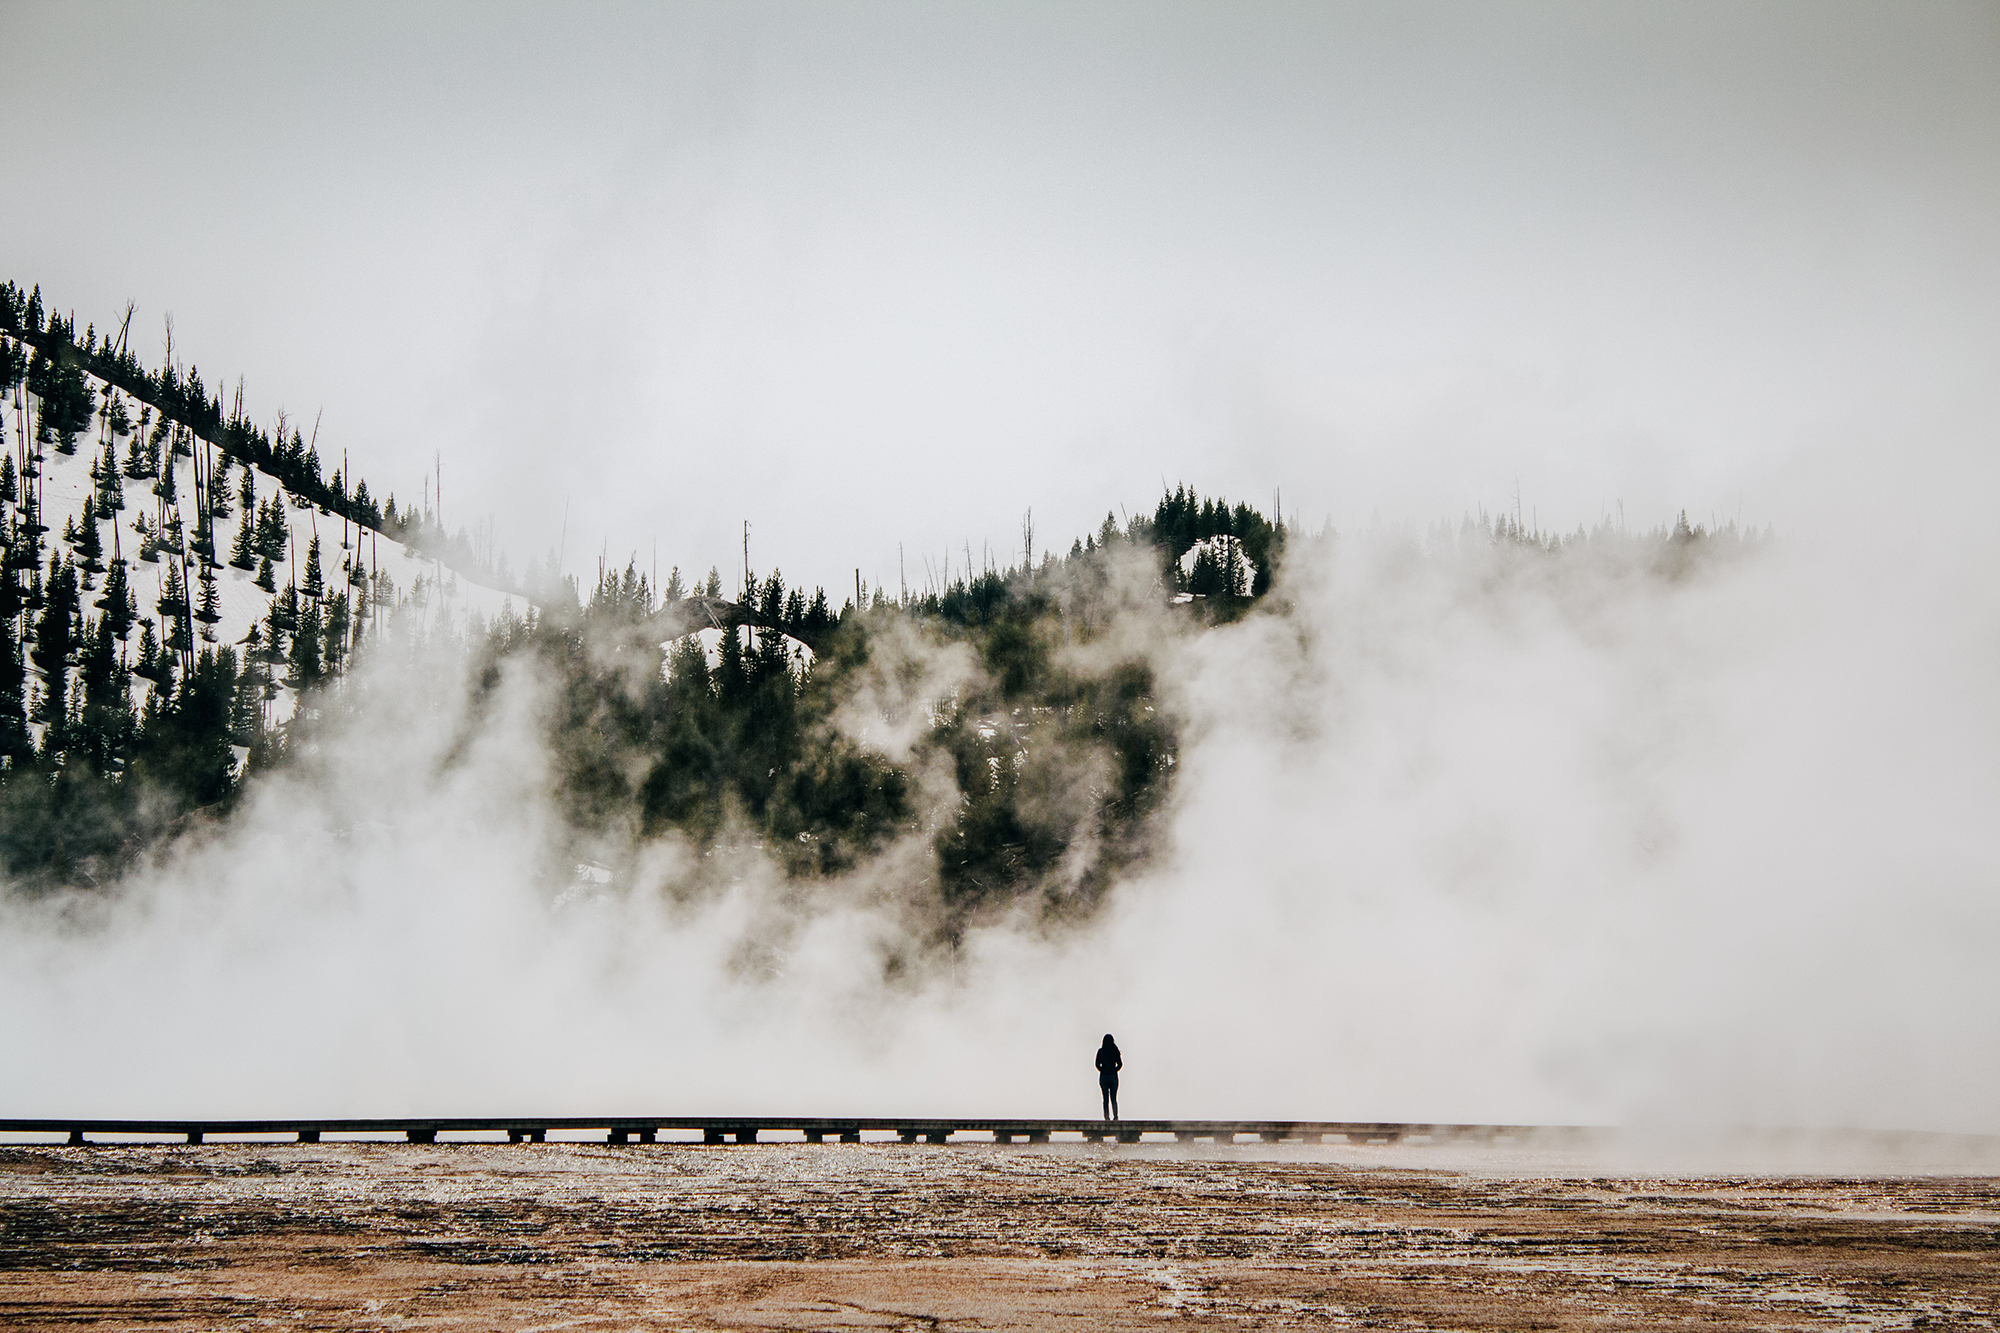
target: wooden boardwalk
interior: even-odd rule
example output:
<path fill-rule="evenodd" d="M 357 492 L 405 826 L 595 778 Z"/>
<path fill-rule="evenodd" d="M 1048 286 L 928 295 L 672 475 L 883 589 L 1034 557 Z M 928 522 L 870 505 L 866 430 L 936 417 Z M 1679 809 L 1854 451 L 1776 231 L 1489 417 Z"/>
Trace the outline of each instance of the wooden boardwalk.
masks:
<path fill-rule="evenodd" d="M 1146 1139 L 1227 1143 L 1246 1138 L 1275 1143 L 1442 1141 L 1581 1135 L 1597 1132 L 1583 1127 L 1318 1121 L 1122 1120 L 1011 1118 L 700 1116 L 579 1117 L 514 1117 L 226 1120 L 127 1120 L 82 1118 L 0 1119 L 0 1134 L 62 1135 L 70 1145 L 89 1144 L 92 1135 L 205 1142 L 211 1139 L 293 1137 L 300 1142 L 320 1142 L 333 1137 L 401 1137 L 412 1143 L 436 1143 L 444 1136 L 505 1134 L 510 1142 L 545 1142 L 551 1133 L 603 1133 L 606 1143 L 756 1143 L 764 1133 L 799 1134 L 805 1142 L 862 1142 L 864 1134 L 906 1142 L 947 1143 L 956 1135 L 983 1135 L 998 1143 L 1045 1143 L 1060 1135 L 1095 1142 L 1138 1143 Z"/>

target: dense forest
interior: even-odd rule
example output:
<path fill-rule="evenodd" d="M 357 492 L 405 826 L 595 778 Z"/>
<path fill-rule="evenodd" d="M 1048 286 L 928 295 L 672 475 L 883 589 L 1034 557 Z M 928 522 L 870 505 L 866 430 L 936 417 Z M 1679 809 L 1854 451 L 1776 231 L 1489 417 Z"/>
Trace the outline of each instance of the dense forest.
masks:
<path fill-rule="evenodd" d="M 520 666 L 549 684 L 543 729 L 573 856 L 613 868 L 663 835 L 704 847 L 755 844 L 801 881 L 838 875 L 896 839 L 925 838 L 944 928 L 992 907 L 1083 913 L 1153 845 L 1147 825 L 1167 800 L 1177 752 L 1176 726 L 1147 653 L 1117 646 L 1116 617 L 1140 603 L 1194 634 L 1284 595 L 1281 571 L 1296 536 L 1278 516 L 1176 487 L 1145 512 L 1037 554 L 1030 521 L 1017 562 L 930 576 L 920 590 L 857 587 L 838 602 L 768 572 L 727 596 L 715 571 L 691 585 L 605 567 L 585 590 L 547 559 L 510 578 L 503 558 L 445 530 L 434 509 L 400 507 L 339 467 L 326 476 L 315 441 L 281 415 L 269 430 L 249 422 L 240 383 L 230 405 L 172 358 L 150 372 L 129 349 L 130 310 L 112 338 L 44 310 L 40 293 L 0 284 L 0 752 L 0 865 L 15 892 L 106 885 L 192 827 L 224 819 L 260 772 L 315 764 L 319 735 L 368 702 L 362 680 L 371 654 L 416 635 L 450 645 L 475 710 Z M 1707 545 L 1745 540 L 1686 524 L 1637 536 L 1603 530 L 1555 536 L 1482 514 L 1445 537 L 1553 562 L 1616 539 L 1669 576 Z M 902 750 L 863 745 L 841 716 L 864 697 L 913 738 Z M 492 588 L 494 613 L 445 617 L 451 596 Z M 949 684 L 925 696 L 911 675 L 935 659 L 958 664 Z"/>

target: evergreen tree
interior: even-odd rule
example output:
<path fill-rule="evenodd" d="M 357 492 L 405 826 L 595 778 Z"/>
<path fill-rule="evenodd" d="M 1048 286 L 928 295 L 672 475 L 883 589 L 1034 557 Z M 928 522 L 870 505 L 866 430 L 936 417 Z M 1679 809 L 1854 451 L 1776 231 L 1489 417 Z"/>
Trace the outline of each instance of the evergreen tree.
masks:
<path fill-rule="evenodd" d="M 274 573 L 271 560 L 268 556 L 260 556 L 257 571 L 254 580 L 256 586 L 268 593 L 275 592 Z"/>
<path fill-rule="evenodd" d="M 319 539 L 316 534 L 311 539 L 301 589 L 306 597 L 316 600 L 323 596 L 324 588 Z"/>
<path fill-rule="evenodd" d="M 97 516 L 101 519 L 111 519 L 125 507 L 122 480 L 115 456 L 115 442 L 107 440 L 104 447 L 104 454 L 98 465 Z"/>
<path fill-rule="evenodd" d="M 258 547 L 261 554 L 274 563 L 285 561 L 288 540 L 288 528 L 283 509 L 282 493 L 266 503 L 259 517 Z"/>
<path fill-rule="evenodd" d="M 113 636 L 122 642 L 127 638 L 137 613 L 136 598 L 129 588 L 126 561 L 116 558 L 111 563 L 103 595 L 95 604 L 103 614 Z"/>
<path fill-rule="evenodd" d="M 216 581 L 212 569 L 204 567 L 201 572 L 201 588 L 198 607 L 194 613 L 194 617 L 205 625 L 212 625 L 220 620 L 218 593 Z"/>
<path fill-rule="evenodd" d="M 255 468 L 246 465 L 243 471 L 243 475 L 238 492 L 238 506 L 243 514 L 246 525 L 252 520 L 257 511 L 257 501 L 255 491 Z"/>
<path fill-rule="evenodd" d="M 103 560 L 103 548 L 96 515 L 91 506 L 86 505 L 76 532 L 76 549 L 79 567 L 92 573 L 102 572 L 105 568 Z"/>
<path fill-rule="evenodd" d="M 125 460 L 122 470 L 124 478 L 136 480 L 145 479 L 149 474 L 149 461 L 145 441 L 146 427 L 150 420 L 150 407 L 142 407 L 139 428 L 127 446 Z"/>
<path fill-rule="evenodd" d="M 25 668 L 12 616 L 0 617 L 0 756 L 9 756 L 8 762 L 17 764 L 34 753 L 32 736 L 27 727 L 26 700 L 27 685 Z"/>
<path fill-rule="evenodd" d="M 319 683 L 323 674 L 321 651 L 321 628 L 316 604 L 307 601 L 299 613 L 299 618 L 293 640 L 290 662 L 291 670 L 291 684 L 301 690 L 310 689 Z"/>
<path fill-rule="evenodd" d="M 44 604 L 36 629 L 36 641 L 30 658 L 43 674 L 43 693 L 36 717 L 49 725 L 42 744 L 44 754 L 55 754 L 65 748 L 69 700 L 67 672 L 75 645 L 80 610 L 75 572 L 72 565 L 53 553 Z"/>
<path fill-rule="evenodd" d="M 748 697 L 748 676 L 740 641 L 741 629 L 733 624 L 723 627 L 718 665 L 714 674 L 717 696 L 726 708 L 737 706 Z"/>
<path fill-rule="evenodd" d="M 237 525 L 228 564 L 239 569 L 250 570 L 257 567 L 257 555 L 254 545 L 255 516 L 252 507 L 245 505 Z M 246 468 L 246 477 L 250 474 Z"/>
<path fill-rule="evenodd" d="M 185 586 L 180 576 L 179 563 L 169 560 L 162 584 L 161 595 L 155 607 L 163 619 L 163 623 L 171 621 L 186 613 L 188 606 Z"/>
<path fill-rule="evenodd" d="M 177 504 L 176 476 L 177 467 L 166 465 L 161 468 L 158 480 L 153 487 L 153 493 L 169 506 Z"/>
<path fill-rule="evenodd" d="M 140 621 L 140 640 L 135 664 L 133 668 L 134 674 L 149 679 L 157 678 L 159 665 L 159 646 L 152 619 L 148 618 Z"/>
<path fill-rule="evenodd" d="M 275 598 L 267 610 L 264 625 L 264 640 L 263 659 L 273 664 L 287 660 L 285 645 L 286 631 L 283 621 L 283 608 Z"/>
<path fill-rule="evenodd" d="M 258 747 L 263 729 L 263 678 L 253 653 L 245 653 L 237 679 L 230 725 L 231 743 L 254 749 Z"/>
<path fill-rule="evenodd" d="M 274 625 L 288 633 L 297 633 L 301 627 L 300 613 L 301 605 L 297 588 L 293 586 L 287 586 L 283 593 L 273 600 L 273 608 L 276 614 Z"/>
<path fill-rule="evenodd" d="M 336 674 L 341 671 L 347 650 L 350 627 L 350 614 L 347 594 L 339 593 L 326 602 L 323 635 L 323 660 L 327 672 Z"/>

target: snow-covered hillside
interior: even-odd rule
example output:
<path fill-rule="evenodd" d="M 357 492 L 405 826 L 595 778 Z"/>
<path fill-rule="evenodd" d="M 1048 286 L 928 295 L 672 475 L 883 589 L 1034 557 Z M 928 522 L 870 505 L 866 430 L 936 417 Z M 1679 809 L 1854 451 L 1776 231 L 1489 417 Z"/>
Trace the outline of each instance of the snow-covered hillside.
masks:
<path fill-rule="evenodd" d="M 265 643 L 273 603 L 291 587 L 324 616 L 344 596 L 343 610 L 363 637 L 394 616 L 428 632 L 488 621 L 519 599 L 475 583 L 392 540 L 290 496 L 272 475 L 252 468 L 254 507 L 246 511 L 241 498 L 246 464 L 226 460 L 220 450 L 172 427 L 162 433 L 158 414 L 100 379 L 89 377 L 96 405 L 91 432 L 77 434 L 70 454 L 54 443 L 36 443 L 37 399 L 20 386 L 5 407 L 0 433 L 15 485 L 0 498 L 0 509 L 16 525 L 32 512 L 45 527 L 39 573 L 46 583 L 53 555 L 76 564 L 84 614 L 97 615 L 116 559 L 121 559 L 137 618 L 121 649 L 127 667 L 135 667 L 149 622 L 152 642 L 168 644 L 178 612 L 160 608 L 171 584 L 185 589 L 194 650 L 232 644 L 241 658 L 255 643 Z M 273 502 L 285 532 L 282 554 L 270 561 L 271 592 L 258 585 L 259 569 L 232 566 L 241 528 Z M 196 553 L 198 463 L 212 514 L 213 621 L 203 621 L 202 556 Z M 281 661 L 274 666 L 269 722 L 290 716 L 297 692 Z M 309 562 L 317 538 L 322 596 L 307 598 Z M 81 528 L 96 521 L 101 555 L 87 562 Z M 158 435 L 161 476 L 144 476 L 148 444 Z M 150 682 L 133 678 L 134 705 L 141 701 Z M 47 690 L 46 670 L 31 667 L 36 689 Z M 101 481 L 107 460 L 117 473 L 115 486 Z M 109 519 L 99 517 L 107 499 L 117 506 Z"/>

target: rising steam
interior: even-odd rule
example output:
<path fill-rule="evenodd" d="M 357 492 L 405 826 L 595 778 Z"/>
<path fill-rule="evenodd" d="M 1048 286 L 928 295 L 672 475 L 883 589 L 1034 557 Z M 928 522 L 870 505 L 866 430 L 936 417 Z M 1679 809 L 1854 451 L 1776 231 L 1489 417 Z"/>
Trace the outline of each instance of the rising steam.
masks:
<path fill-rule="evenodd" d="M 1091 1048 L 1110 1029 L 1126 1051 L 1128 1115 L 2000 1128 L 2000 1073 L 1988 1059 L 2000 994 L 1990 952 L 2000 934 L 1995 596 L 1988 579 L 1954 560 L 1782 541 L 1663 568 L 1656 544 L 1605 542 L 1558 555 L 1440 530 L 1299 542 L 1273 596 L 1245 620 L 1203 632 L 1139 593 L 1082 654 L 1145 656 L 1181 729 L 1172 800 L 1153 825 L 1154 853 L 1086 918 L 1054 927 L 1042 915 L 983 919 L 952 948 L 924 944 L 929 842 L 918 830 L 833 882 L 789 880 L 749 842 L 647 844 L 614 883 L 574 879 L 541 739 L 547 687 L 522 660 L 474 712 L 454 649 L 382 646 L 310 758 L 253 786 L 234 821 L 181 844 L 116 895 L 5 901 L 0 940 L 6 1113 L 131 1115 L 838 1112 L 1092 1114 Z M 836 715 L 857 742 L 907 757 L 923 704 L 962 686 L 977 663 L 907 636 Z M 948 798 L 946 774 L 916 774 L 927 802 Z"/>

